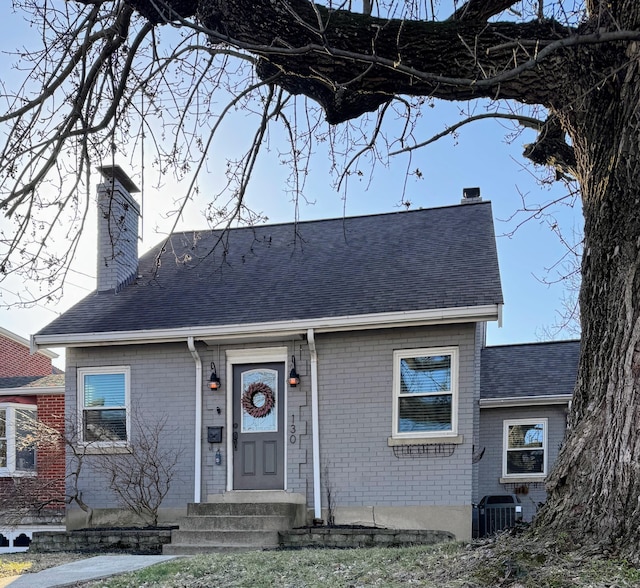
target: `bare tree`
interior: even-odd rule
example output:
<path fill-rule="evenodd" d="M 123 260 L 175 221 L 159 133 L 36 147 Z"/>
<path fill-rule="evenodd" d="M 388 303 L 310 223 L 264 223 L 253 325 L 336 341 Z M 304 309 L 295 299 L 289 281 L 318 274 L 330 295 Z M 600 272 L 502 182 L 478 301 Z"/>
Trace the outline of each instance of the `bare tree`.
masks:
<path fill-rule="evenodd" d="M 63 479 L 40 476 L 37 471 L 32 471 L 33 475 L 13 477 L 0 480 L 0 522 L 5 525 L 13 526 L 30 522 L 33 517 L 37 518 L 60 515 L 64 511 L 65 497 Z M 34 467 L 36 452 L 43 452 L 56 453 L 64 447 L 63 432 L 25 414 L 20 420 L 21 435 L 16 439 L 15 453 L 30 456 L 29 461 L 33 460 Z"/>
<path fill-rule="evenodd" d="M 21 424 L 23 431 L 16 443 L 16 450 L 20 452 L 36 452 L 34 462 L 40 459 L 39 454 L 48 454 L 44 459 L 51 458 L 52 454 L 62 451 L 62 459 L 66 450 L 65 472 L 62 480 L 42 476 L 41 472 L 35 471 L 35 476 L 19 477 L 5 480 L 0 489 L 0 519 L 5 523 L 18 524 L 26 517 L 42 515 L 49 509 L 64 509 L 65 505 L 76 504 L 86 515 L 86 524 L 90 525 L 94 510 L 84 501 L 80 485 L 81 476 L 89 453 L 89 446 L 80 442 L 76 419 L 72 417 L 64 419 L 64 428 L 56 428 L 32 417 L 24 417 Z"/>
<path fill-rule="evenodd" d="M 331 527 L 335 526 L 336 503 L 337 491 L 332 481 L 330 473 L 330 466 L 327 461 L 325 464 L 322 478 L 325 492 L 327 515 L 327 526 Z"/>
<path fill-rule="evenodd" d="M 63 437 L 66 450 L 65 485 L 65 502 L 68 506 L 74 504 L 82 510 L 85 514 L 85 525 L 90 527 L 93 517 L 94 510 L 84 499 L 81 487 L 81 480 L 89 452 L 89 446 L 81 442 L 80 432 L 77 425 L 78 421 L 76 415 L 70 415 L 66 418 L 65 425 L 65 431 Z"/>
<path fill-rule="evenodd" d="M 175 478 L 177 466 L 182 452 L 181 448 L 163 443 L 168 437 L 167 416 L 156 420 L 139 417 L 138 411 L 132 411 L 131 419 L 132 425 L 125 453 L 114 453 L 101 447 L 100 442 L 110 438 L 98 434 L 94 442 L 87 443 L 82 440 L 76 415 L 71 415 L 66 419 L 64 430 L 59 430 L 40 421 L 36 418 L 24 419 L 21 425 L 24 431 L 16 445 L 18 451 L 36 451 L 40 452 L 66 447 L 66 462 L 65 485 L 58 480 L 36 476 L 21 477 L 10 479 L 0 486 L 0 521 L 6 524 L 18 524 L 28 517 L 43 515 L 52 509 L 62 510 L 65 504 L 74 504 L 86 514 L 85 525 L 91 526 L 94 510 L 84 499 L 82 489 L 82 477 L 88 468 L 102 475 L 123 506 L 147 524 L 156 526 L 158 522 L 159 510 Z"/>
<path fill-rule="evenodd" d="M 579 184 L 585 223 L 581 294 L 582 355 L 570 422 L 570 432 L 549 482 L 550 499 L 538 519 L 538 533 L 568 533 L 577 544 L 591 544 L 639 559 L 635 546 L 640 538 L 640 435 L 636 424 L 640 421 L 640 215 L 636 197 L 640 166 L 637 137 L 640 130 L 640 4 L 635 0 L 473 0 L 454 2 L 450 14 L 440 15 L 446 4 L 378 1 L 374 16 L 346 10 L 350 4 L 316 3 L 306 0 L 48 0 L 15 0 L 42 26 L 44 50 L 25 52 L 31 76 L 21 90 L 3 90 L 9 108 L 0 121 L 8 126 L 0 156 L 1 206 L 15 223 L 14 232 L 5 234 L 2 273 L 31 268 L 53 276 L 65 270 L 65 256 L 54 258 L 29 240 L 32 230 L 47 237 L 54 224 L 38 215 L 38 205 L 75 218 L 77 231 L 86 201 L 76 190 L 97 158 L 110 158 L 130 137 L 139 138 L 149 130 L 153 113 L 160 118 L 174 106 L 164 137 L 157 135 L 160 167 L 204 169 L 209 142 L 230 109 L 241 108 L 256 115 L 256 129 L 246 155 L 227 167 L 233 187 L 228 206 L 216 207 L 223 221 L 242 209 L 244 192 L 271 124 L 279 121 L 289 133 L 293 190 L 300 187 L 319 121 L 297 95 L 321 106 L 330 126 L 322 136 L 344 155 L 343 174 L 352 171 L 358 158 L 395 153 L 410 154 L 425 142 L 414 136 L 414 118 L 432 98 L 453 101 L 488 100 L 489 114 L 504 116 L 540 131 L 524 155 L 536 164 L 551 167 L 559 181 L 574 180 Z M 55 198 L 47 203 L 39 190 L 49 181 L 59 185 Z M 172 39 L 172 52 L 161 53 L 160 34 Z M 405 122 L 392 133 L 385 123 L 390 117 Z M 222 95 L 228 106 L 216 109 L 214 100 Z M 362 126 L 363 117 L 371 119 L 371 127 Z"/>
<path fill-rule="evenodd" d="M 126 453 L 102 453 L 92 464 L 93 469 L 105 477 L 109 488 L 113 491 L 123 506 L 148 525 L 157 526 L 161 504 L 168 493 L 174 480 L 182 450 L 173 445 L 167 446 L 166 439 L 172 437 L 168 434 L 167 425 L 168 419 L 165 417 L 155 422 L 151 422 L 147 419 L 141 419 L 132 413 L 132 430 Z"/>

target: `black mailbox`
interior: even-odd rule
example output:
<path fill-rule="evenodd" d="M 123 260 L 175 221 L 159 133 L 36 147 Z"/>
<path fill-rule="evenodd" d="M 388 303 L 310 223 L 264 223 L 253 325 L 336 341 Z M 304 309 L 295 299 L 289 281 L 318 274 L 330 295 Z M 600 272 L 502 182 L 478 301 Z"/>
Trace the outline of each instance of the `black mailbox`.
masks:
<path fill-rule="evenodd" d="M 222 443 L 222 433 L 224 427 L 220 426 L 207 427 L 207 441 L 210 443 Z"/>

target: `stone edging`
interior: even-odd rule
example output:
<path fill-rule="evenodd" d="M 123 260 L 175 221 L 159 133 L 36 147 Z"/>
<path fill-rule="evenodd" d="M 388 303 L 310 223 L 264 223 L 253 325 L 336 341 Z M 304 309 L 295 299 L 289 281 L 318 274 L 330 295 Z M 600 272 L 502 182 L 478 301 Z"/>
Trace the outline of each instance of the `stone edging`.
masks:
<path fill-rule="evenodd" d="M 382 546 L 403 546 L 417 544 L 432 544 L 455 540 L 455 536 L 451 532 L 427 530 L 402 530 L 371 528 L 364 528 L 356 529 L 319 527 L 313 528 L 297 529 L 279 532 L 280 546 L 284 548 L 323 547 L 335 547 L 348 548 Z"/>
<path fill-rule="evenodd" d="M 35 533 L 30 548 L 30 552 L 43 553 L 64 551 L 81 552 L 118 552 L 142 554 L 162 554 L 162 546 L 171 542 L 171 529 L 133 529 L 83 529 L 65 532 L 43 531 Z M 421 545 L 438 543 L 455 540 L 455 536 L 450 532 L 427 530 L 402 530 L 371 528 L 350 528 L 318 527 L 279 532 L 279 547 L 285 549 L 315 547 L 338 548 L 355 548 L 360 547 Z"/>
<path fill-rule="evenodd" d="M 60 532 L 45 531 L 34 533 L 33 540 L 30 546 L 30 552 L 44 553 L 64 551 L 83 552 L 120 552 L 140 554 L 161 554 L 163 545 L 171 542 L 171 528 L 155 529 L 84 529 L 72 531 Z"/>

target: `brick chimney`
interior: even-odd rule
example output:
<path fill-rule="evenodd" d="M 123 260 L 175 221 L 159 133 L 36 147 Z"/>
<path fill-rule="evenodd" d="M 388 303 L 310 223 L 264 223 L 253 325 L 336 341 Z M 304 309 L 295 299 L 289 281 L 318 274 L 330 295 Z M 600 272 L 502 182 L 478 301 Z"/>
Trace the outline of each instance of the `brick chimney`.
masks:
<path fill-rule="evenodd" d="M 140 213 L 139 205 L 130 194 L 141 191 L 118 165 L 99 166 L 98 171 L 103 175 L 103 182 L 97 186 L 98 229 L 97 292 L 113 291 L 117 292 L 136 278 L 138 269 L 138 225 Z"/>
<path fill-rule="evenodd" d="M 482 200 L 479 187 L 473 187 L 469 188 L 463 188 L 463 196 L 460 204 L 467 204 L 472 203 L 481 202 Z"/>

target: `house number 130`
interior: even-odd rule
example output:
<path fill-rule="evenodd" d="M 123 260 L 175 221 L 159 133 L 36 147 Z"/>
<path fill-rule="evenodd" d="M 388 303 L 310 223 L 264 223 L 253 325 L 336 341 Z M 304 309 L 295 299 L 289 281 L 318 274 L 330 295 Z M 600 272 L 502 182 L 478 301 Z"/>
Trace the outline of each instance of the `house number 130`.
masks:
<path fill-rule="evenodd" d="M 290 426 L 290 432 L 291 434 L 289 440 L 291 444 L 295 444 L 297 439 L 295 434 L 296 432 L 295 419 L 295 415 L 292 414 L 292 423 Z"/>

